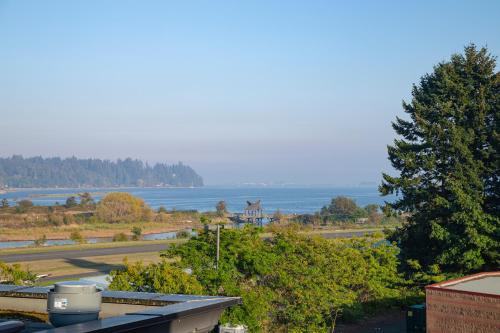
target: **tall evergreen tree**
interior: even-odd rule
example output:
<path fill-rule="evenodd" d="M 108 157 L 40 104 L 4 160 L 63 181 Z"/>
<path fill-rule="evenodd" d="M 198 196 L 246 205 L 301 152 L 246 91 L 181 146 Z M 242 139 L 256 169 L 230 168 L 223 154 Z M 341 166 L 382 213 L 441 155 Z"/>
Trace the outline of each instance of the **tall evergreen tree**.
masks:
<path fill-rule="evenodd" d="M 500 73 L 496 71 L 496 58 L 491 55 L 486 48 L 477 49 L 474 44 L 465 47 L 464 54 L 454 54 L 449 61 L 438 64 L 432 73 L 422 77 L 419 84 L 413 87 L 411 103 L 403 103 L 404 110 L 411 120 L 396 119 L 392 127 L 401 138 L 394 141 L 394 145 L 388 147 L 388 155 L 393 167 L 399 172 L 399 176 L 384 174 L 380 190 L 383 195 L 398 193 L 397 202 L 387 205 L 393 210 L 406 212 L 410 215 L 408 223 L 394 233 L 391 239 L 398 242 L 402 250 L 403 262 L 418 260 L 424 268 L 437 264 L 446 272 L 468 272 L 499 267 L 500 218 L 499 176 L 500 90 Z"/>

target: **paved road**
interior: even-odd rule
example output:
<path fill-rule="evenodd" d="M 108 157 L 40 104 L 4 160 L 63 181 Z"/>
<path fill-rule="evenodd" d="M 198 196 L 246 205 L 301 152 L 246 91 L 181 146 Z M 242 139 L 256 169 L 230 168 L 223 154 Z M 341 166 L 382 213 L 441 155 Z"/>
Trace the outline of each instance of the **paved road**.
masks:
<path fill-rule="evenodd" d="M 149 244 L 137 246 L 129 246 L 109 248 L 102 248 L 78 250 L 66 250 L 35 253 L 23 254 L 0 255 L 0 261 L 12 263 L 13 262 L 59 259 L 72 259 L 86 257 L 123 254 L 124 255 L 136 253 L 153 252 L 158 252 L 167 248 L 170 244 L 159 244 Z M 373 231 L 368 232 L 366 231 L 354 231 L 356 232 L 333 233 L 327 233 L 319 234 L 326 238 L 346 238 L 362 236 L 369 233 L 373 233 Z"/>
<path fill-rule="evenodd" d="M 86 257 L 123 254 L 128 254 L 148 252 L 157 252 L 166 249 L 170 244 L 156 244 L 149 244 L 137 246 L 129 246 L 109 248 L 102 248 L 78 250 L 68 250 L 34 253 L 24 254 L 0 255 L 0 261 L 9 262 L 32 261 L 40 260 L 63 259 L 72 259 Z"/>

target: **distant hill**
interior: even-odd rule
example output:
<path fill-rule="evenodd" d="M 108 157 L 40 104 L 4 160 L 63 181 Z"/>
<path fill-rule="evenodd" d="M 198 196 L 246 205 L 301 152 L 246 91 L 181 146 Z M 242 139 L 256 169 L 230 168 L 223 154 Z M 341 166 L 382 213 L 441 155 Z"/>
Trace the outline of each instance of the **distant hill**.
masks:
<path fill-rule="evenodd" d="M 203 180 L 192 168 L 181 163 L 170 165 L 158 163 L 152 166 L 139 160 L 128 159 L 114 161 L 95 159 L 79 159 L 75 157 L 62 159 L 57 157 L 51 158 L 35 157 L 25 158 L 19 155 L 6 158 L 0 158 L 0 186 L 19 187 L 91 187 L 138 186 L 155 186 L 196 187 L 203 186 Z"/>

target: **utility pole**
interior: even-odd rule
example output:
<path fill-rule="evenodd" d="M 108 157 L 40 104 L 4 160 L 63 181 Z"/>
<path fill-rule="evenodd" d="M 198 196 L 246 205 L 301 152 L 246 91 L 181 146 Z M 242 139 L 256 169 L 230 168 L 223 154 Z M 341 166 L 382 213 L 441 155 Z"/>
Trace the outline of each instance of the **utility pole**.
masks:
<path fill-rule="evenodd" d="M 220 249 L 220 226 L 221 225 L 217 224 L 216 229 L 216 267 L 217 271 L 219 267 Z"/>

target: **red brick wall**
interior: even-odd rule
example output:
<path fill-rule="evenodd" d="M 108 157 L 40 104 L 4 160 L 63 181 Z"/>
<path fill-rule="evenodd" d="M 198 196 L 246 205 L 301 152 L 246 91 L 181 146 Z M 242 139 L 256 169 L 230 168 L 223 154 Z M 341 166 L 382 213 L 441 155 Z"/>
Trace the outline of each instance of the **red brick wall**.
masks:
<path fill-rule="evenodd" d="M 473 293 L 463 292 L 440 288 L 426 288 L 426 319 L 427 333 L 500 333 L 500 298 L 481 295 Z"/>

